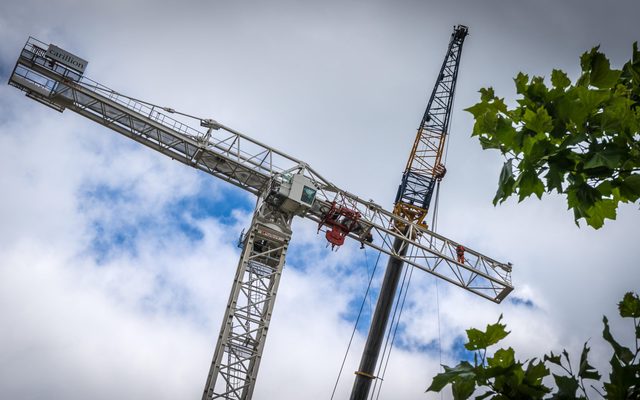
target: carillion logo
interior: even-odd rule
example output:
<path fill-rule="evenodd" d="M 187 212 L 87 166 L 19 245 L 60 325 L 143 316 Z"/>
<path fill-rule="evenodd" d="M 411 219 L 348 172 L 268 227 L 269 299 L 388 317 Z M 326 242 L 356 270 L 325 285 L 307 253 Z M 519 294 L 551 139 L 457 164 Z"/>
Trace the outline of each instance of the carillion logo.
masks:
<path fill-rule="evenodd" d="M 49 45 L 46 55 L 56 61 L 81 73 L 83 73 L 88 63 L 87 61 L 80 58 L 54 45 Z"/>

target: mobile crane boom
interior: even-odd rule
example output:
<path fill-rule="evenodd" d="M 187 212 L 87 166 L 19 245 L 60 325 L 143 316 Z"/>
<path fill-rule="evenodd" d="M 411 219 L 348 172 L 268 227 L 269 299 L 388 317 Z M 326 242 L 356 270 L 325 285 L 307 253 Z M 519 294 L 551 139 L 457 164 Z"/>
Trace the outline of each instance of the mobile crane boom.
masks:
<path fill-rule="evenodd" d="M 302 216 L 317 222 L 333 245 L 349 237 L 421 269 L 498 304 L 513 290 L 510 265 L 495 260 L 473 250 L 467 250 L 468 256 L 464 263 L 458 262 L 455 255 L 456 242 L 429 230 L 424 226 L 389 212 L 371 201 L 366 201 L 332 184 L 305 163 L 210 119 L 199 119 L 200 128 L 192 127 L 172 109 L 153 105 L 121 94 L 83 76 L 86 61 L 53 45 L 49 45 L 30 37 L 21 52 L 8 83 L 23 91 L 28 97 L 60 112 L 68 109 L 184 164 L 203 171 L 255 194 L 258 198 L 252 224 L 244 239 L 243 248 L 204 392 L 202 398 L 251 399 L 291 232 L 290 227 L 293 216 Z M 393 247 L 394 240 L 415 248 L 415 255 L 408 257 Z"/>
<path fill-rule="evenodd" d="M 448 133 L 462 49 L 468 30 L 467 26 L 459 25 L 454 28 L 447 51 L 425 111 L 416 134 L 415 140 L 407 162 L 395 200 L 394 213 L 412 221 L 423 224 L 432 198 L 436 182 L 442 179 L 446 171 L 443 160 L 446 138 Z"/>
<path fill-rule="evenodd" d="M 454 27 L 444 60 L 417 132 L 396 196 L 393 213 L 426 228 L 425 218 L 427 214 L 436 183 L 444 177 L 446 169 L 443 163 L 443 156 L 452 108 L 463 43 L 468 33 L 468 27 L 461 25 Z M 375 371 L 382 343 L 404 264 L 403 257 L 390 257 L 388 262 L 358 370 L 356 372 L 350 400 L 364 400 L 368 397 L 371 384 L 376 377 Z M 404 257 L 407 253 L 408 247 L 401 239 L 394 241 L 393 248 Z M 459 255 L 463 245 L 456 245 L 457 262 L 464 263 L 464 258 Z M 399 225 L 398 230 L 404 230 L 406 225 Z"/>

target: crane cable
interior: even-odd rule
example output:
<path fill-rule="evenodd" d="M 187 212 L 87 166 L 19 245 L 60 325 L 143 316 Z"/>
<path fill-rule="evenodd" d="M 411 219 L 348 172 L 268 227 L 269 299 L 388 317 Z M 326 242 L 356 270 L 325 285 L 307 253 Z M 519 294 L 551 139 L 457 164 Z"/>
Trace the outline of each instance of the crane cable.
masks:
<path fill-rule="evenodd" d="M 331 396 L 331 400 L 333 400 L 339 383 L 340 378 L 342 374 L 351 345 L 355 335 L 360 318 L 370 291 L 373 279 L 380 260 L 381 253 L 379 251 L 373 270 L 370 275 L 368 285 L 363 298 L 354 326 L 347 348 L 344 355 L 343 359 Z M 368 265 L 368 263 L 366 248 L 364 250 L 365 257 L 365 261 Z M 369 269 L 367 264 L 367 271 Z"/>
<path fill-rule="evenodd" d="M 414 269 L 411 265 L 410 268 L 405 269 L 400 291 L 397 297 L 396 304 L 392 318 L 392 322 L 388 331 L 382 358 L 381 363 L 378 368 L 377 377 L 370 398 L 378 400 L 380 397 L 382 387 L 388 366 L 392 349 L 395 342 L 400 320 L 406 301 L 409 286 Z M 442 366 L 441 330 L 440 323 L 440 311 L 438 287 L 438 283 L 436 278 L 436 295 L 438 338 L 439 361 Z M 434 205 L 434 210 L 432 216 L 432 227 L 434 231 L 436 230 L 439 199 L 440 187 L 440 180 L 436 185 L 436 189 Z M 415 248 L 412 248 L 410 259 L 415 253 Z M 377 388 L 377 395 L 375 394 Z"/>
<path fill-rule="evenodd" d="M 434 277 L 435 282 L 436 294 L 437 321 L 438 333 L 438 344 L 439 360 L 440 370 L 442 367 L 442 355 L 441 332 L 440 307 L 439 298 L 439 290 L 438 279 Z M 439 180 L 436 185 L 436 194 L 434 206 L 434 211 L 432 221 L 432 228 L 435 233 L 437 226 L 437 215 L 439 202 L 440 182 Z"/>
<path fill-rule="evenodd" d="M 378 390 L 376 398 L 377 400 L 379 398 L 390 358 L 391 353 L 399 325 L 400 318 L 405 304 L 409 286 L 414 268 L 415 267 L 411 266 L 405 269 L 399 293 L 398 293 L 392 318 L 386 337 L 385 345 L 383 350 L 383 354 L 379 367 L 378 365 L 377 377 L 370 398 L 373 399 L 377 390 Z M 413 257 L 415 254 L 415 248 L 412 248 L 409 258 Z"/>
<path fill-rule="evenodd" d="M 392 318 L 392 322 L 389 328 L 381 362 L 378 368 L 377 377 L 370 398 L 379 398 L 390 358 L 391 353 L 399 325 L 400 318 L 404 308 L 408 291 L 414 268 L 412 267 L 405 269 L 400 291 L 397 296 L 396 304 Z M 333 400 L 340 380 L 357 327 L 372 284 L 381 254 L 379 253 L 369 280 L 354 326 L 332 393 L 331 400 Z M 441 335 L 440 322 L 440 312 L 438 288 L 438 283 L 436 279 L 436 297 L 438 324 L 438 343 L 440 366 L 442 363 Z M 437 225 L 437 219 L 440 189 L 440 181 L 437 180 L 434 206 L 434 210 L 432 214 L 432 230 L 435 232 Z M 412 247 L 409 258 L 414 256 L 416 249 Z M 448 151 L 448 142 L 445 149 L 445 161 Z M 367 260 L 366 253 L 365 247 L 365 260 Z M 402 297 L 402 302 L 398 300 Z M 377 389 L 377 396 L 375 395 Z"/>
<path fill-rule="evenodd" d="M 156 112 L 160 115 L 165 115 L 158 112 L 163 111 L 168 113 L 177 115 L 196 120 L 200 122 L 200 126 L 216 130 L 221 128 L 227 131 L 231 132 L 231 130 L 213 119 L 200 117 L 179 111 L 173 108 L 156 104 L 118 92 L 112 89 L 106 87 L 96 82 L 95 84 L 90 84 L 86 82 L 82 84 L 97 92 L 100 91 L 107 94 L 110 99 L 119 97 L 127 99 L 135 103 L 139 103 L 151 107 L 150 113 Z M 179 124 L 183 125 L 185 124 L 181 121 L 173 119 Z M 131 104 L 125 104 L 126 106 L 131 107 Z"/>
<path fill-rule="evenodd" d="M 378 389 L 376 399 L 379 399 L 384 379 L 398 328 L 401 315 L 405 304 L 409 286 L 414 268 L 412 265 L 404 273 L 401 289 L 397 297 L 398 301 L 402 296 L 402 301 L 396 303 L 391 325 L 388 331 L 382 358 L 381 363 L 378 368 L 377 377 L 370 398 L 373 399 L 375 394 L 376 388 Z M 436 286 L 436 298 L 437 316 L 438 338 L 439 365 L 442 365 L 441 328 L 438 280 L 434 277 Z M 436 183 L 436 188 L 431 227 L 434 233 L 437 228 L 439 205 L 440 185 L 441 181 L 439 179 Z M 449 141 L 447 141 L 445 147 L 444 161 L 445 163 L 448 155 Z M 410 259 L 414 254 L 415 248 L 411 248 Z M 395 319 L 396 313 L 399 307 L 398 317 Z M 389 343 L 390 339 L 390 346 L 388 352 L 386 350 Z M 382 367 L 383 361 L 384 359 L 384 369 Z M 407 280 L 407 273 L 410 274 Z M 382 368 L 382 375 L 379 373 Z M 390 333 L 393 328 L 393 334 Z M 386 353 L 386 361 L 385 358 L 385 351 Z M 378 380 L 381 383 L 378 385 Z"/>

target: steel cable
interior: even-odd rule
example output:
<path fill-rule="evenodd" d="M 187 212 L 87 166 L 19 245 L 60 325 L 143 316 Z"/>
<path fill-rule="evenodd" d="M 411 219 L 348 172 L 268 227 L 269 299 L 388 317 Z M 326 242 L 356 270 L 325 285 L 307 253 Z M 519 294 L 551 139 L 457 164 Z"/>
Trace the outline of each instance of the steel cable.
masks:
<path fill-rule="evenodd" d="M 344 368 L 353 339 L 357 330 L 357 327 L 362 314 L 362 312 L 366 302 L 379 261 L 381 254 L 379 252 L 373 270 L 369 279 L 368 285 L 363 298 L 354 326 L 348 345 L 343 358 L 342 362 L 331 396 L 331 400 L 333 400 Z M 366 248 L 365 247 L 365 260 L 368 264 L 366 252 Z"/>

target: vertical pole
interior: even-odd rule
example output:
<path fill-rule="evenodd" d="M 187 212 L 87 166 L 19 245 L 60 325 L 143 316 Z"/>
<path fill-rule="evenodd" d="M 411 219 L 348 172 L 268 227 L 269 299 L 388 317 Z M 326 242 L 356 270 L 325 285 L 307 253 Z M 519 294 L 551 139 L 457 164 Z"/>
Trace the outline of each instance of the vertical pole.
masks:
<path fill-rule="evenodd" d="M 374 374 L 379 355 L 380 350 L 389 318 L 399 281 L 403 268 L 403 263 L 402 259 L 390 256 L 371 324 L 368 336 L 362 356 L 359 368 L 356 375 L 350 399 L 353 400 L 366 400 L 371 386 L 372 380 L 376 378 Z M 394 251 L 401 257 L 406 255 L 408 245 L 402 239 L 396 238 L 393 245 Z"/>
<path fill-rule="evenodd" d="M 440 164 L 449 122 L 463 42 L 468 33 L 468 27 L 460 25 L 454 27 L 444 60 L 422 120 L 395 200 L 394 213 L 419 224 L 426 217 L 437 177 L 436 172 Z M 387 267 L 369 332 L 350 398 L 352 400 L 367 400 L 372 380 L 376 378 L 374 374 L 389 317 L 403 268 L 403 260 L 392 256 L 388 262 Z M 393 243 L 394 252 L 401 257 L 406 256 L 407 244 L 397 237 Z"/>

